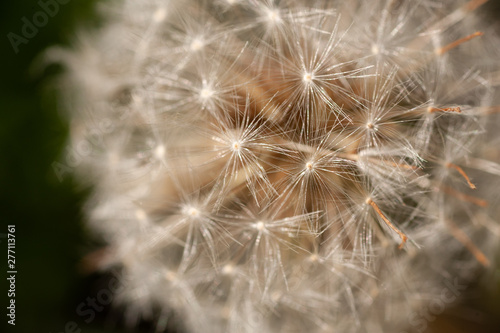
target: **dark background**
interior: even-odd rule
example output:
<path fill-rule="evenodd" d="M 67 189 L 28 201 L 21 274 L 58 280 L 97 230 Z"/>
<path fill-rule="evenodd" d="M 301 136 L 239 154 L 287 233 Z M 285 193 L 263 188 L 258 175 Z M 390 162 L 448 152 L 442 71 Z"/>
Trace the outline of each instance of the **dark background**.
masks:
<path fill-rule="evenodd" d="M 53 171 L 52 162 L 63 161 L 62 155 L 67 135 L 67 120 L 64 116 L 64 110 L 57 102 L 57 90 L 53 83 L 62 69 L 56 65 L 37 66 L 42 51 L 49 46 L 68 44 L 73 37 L 77 26 L 98 27 L 99 19 L 93 10 L 96 0 L 73 0 L 60 6 L 58 13 L 48 21 L 28 43 L 19 45 L 19 53 L 15 53 L 7 37 L 9 31 L 20 35 L 24 17 L 31 21 L 34 14 L 41 10 L 37 0 L 1 1 L 0 8 L 0 241 L 1 264 L 0 281 L 0 327 L 6 326 L 5 308 L 7 304 L 6 263 L 7 241 L 6 236 L 8 224 L 16 224 L 16 327 L 7 327 L 7 331 L 53 333 L 80 331 L 86 333 L 123 332 L 125 327 L 121 309 L 112 310 L 105 308 L 92 322 L 87 323 L 76 314 L 77 306 L 89 297 L 94 297 L 112 278 L 111 274 L 83 273 L 81 269 L 81 258 L 96 248 L 96 241 L 84 227 L 82 207 L 89 189 L 84 188 L 67 174 L 61 182 Z M 499 300 L 500 272 L 498 268 L 489 275 L 478 279 L 478 283 L 467 291 L 463 303 L 459 304 L 431 323 L 434 332 L 500 332 L 500 304 Z M 487 3 L 486 11 L 500 22 L 500 0 Z M 136 330 L 142 332 L 152 332 L 152 325 L 142 321 Z M 74 321 L 77 328 L 65 325 L 70 321 Z"/>

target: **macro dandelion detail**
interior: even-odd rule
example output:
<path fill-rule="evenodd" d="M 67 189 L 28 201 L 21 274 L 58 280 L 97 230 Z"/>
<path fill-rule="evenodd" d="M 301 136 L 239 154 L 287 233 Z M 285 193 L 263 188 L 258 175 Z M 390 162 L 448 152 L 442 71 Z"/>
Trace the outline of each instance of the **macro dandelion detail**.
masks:
<path fill-rule="evenodd" d="M 479 8 L 486 0 L 456 1 L 312 1 L 230 0 L 208 1 L 143 0 L 114 2 L 102 8 L 106 23 L 97 31 L 81 34 L 73 50 L 56 53 L 68 67 L 67 86 L 72 119 L 71 145 L 90 144 L 90 152 L 77 170 L 80 178 L 95 186 L 88 204 L 89 224 L 108 244 L 98 264 L 103 269 L 119 267 L 127 284 L 119 300 L 129 307 L 128 318 L 157 315 L 159 332 L 171 318 L 178 318 L 189 332 L 383 332 L 412 329 L 409 316 L 441 292 L 444 280 L 465 280 L 491 264 L 498 239 L 500 154 L 499 37 L 481 18 Z M 103 121 L 112 123 L 105 130 L 95 131 Z"/>

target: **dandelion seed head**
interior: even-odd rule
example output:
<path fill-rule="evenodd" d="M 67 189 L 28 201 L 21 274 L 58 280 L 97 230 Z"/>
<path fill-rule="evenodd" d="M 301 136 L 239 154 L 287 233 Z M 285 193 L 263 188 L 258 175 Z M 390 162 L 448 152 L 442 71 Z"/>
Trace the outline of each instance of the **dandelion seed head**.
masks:
<path fill-rule="evenodd" d="M 280 22 L 281 22 L 281 17 L 279 11 L 275 9 L 266 9 L 265 13 L 266 17 L 268 23 L 272 24 L 276 24 Z"/>
<path fill-rule="evenodd" d="M 313 73 L 305 73 L 303 76 L 303 81 L 305 84 L 309 84 L 313 82 L 312 81 L 316 78 L 315 77 Z"/>
<path fill-rule="evenodd" d="M 231 142 L 231 147 L 232 151 L 237 153 L 241 151 L 242 147 L 242 143 L 238 140 Z"/>
<path fill-rule="evenodd" d="M 199 37 L 197 37 L 192 40 L 189 46 L 190 50 L 193 52 L 200 51 L 198 50 L 202 49 L 205 45 L 203 38 Z"/>
<path fill-rule="evenodd" d="M 367 129 L 372 131 L 376 131 L 378 130 L 378 126 L 372 122 L 367 122 L 365 126 L 366 128 Z"/>
<path fill-rule="evenodd" d="M 253 228 L 254 228 L 260 232 L 263 232 L 266 228 L 266 226 L 264 222 L 262 221 L 257 221 L 257 222 L 253 224 Z"/>
<path fill-rule="evenodd" d="M 373 55 L 377 55 L 381 53 L 380 47 L 376 44 L 373 44 L 371 48 L 371 51 Z"/>
<path fill-rule="evenodd" d="M 222 269 L 222 273 L 225 275 L 232 275 L 235 271 L 235 269 L 234 265 L 230 264 L 225 264 Z"/>
<path fill-rule="evenodd" d="M 318 254 L 311 254 L 308 258 L 309 261 L 315 263 L 315 262 L 319 262 L 320 260 L 320 256 L 319 258 Z"/>
<path fill-rule="evenodd" d="M 126 281 L 122 299 L 134 308 L 138 316 L 152 317 L 151 307 L 178 317 L 188 332 L 331 332 L 407 331 L 411 326 L 411 314 L 432 304 L 428 295 L 436 295 L 444 288 L 443 275 L 465 279 L 469 273 L 488 265 L 498 247 L 498 194 L 500 170 L 498 118 L 500 72 L 498 38 L 477 14 L 482 0 L 446 1 L 438 7 L 428 1 L 321 1 L 153 0 L 115 1 L 110 6 L 116 9 L 99 31 L 85 34 L 75 42 L 75 50 L 57 54 L 69 68 L 64 87 L 70 100 L 72 127 L 66 167 L 56 171 L 75 170 L 79 178 L 96 187 L 87 207 L 89 224 L 102 235 L 111 250 L 105 266 L 121 267 Z M 160 321 L 171 323 L 169 315 Z"/>
<path fill-rule="evenodd" d="M 200 211 L 196 207 L 189 205 L 185 205 L 187 206 L 182 207 L 182 211 L 183 215 L 187 216 L 187 217 L 196 219 L 197 218 L 200 216 Z"/>
<path fill-rule="evenodd" d="M 166 8 L 160 7 L 154 12 L 153 19 L 155 22 L 159 23 L 165 20 L 166 16 L 167 16 L 167 12 Z"/>
<path fill-rule="evenodd" d="M 162 160 L 165 156 L 165 154 L 166 150 L 164 145 L 158 145 L 154 150 L 154 155 L 157 159 Z"/>
<path fill-rule="evenodd" d="M 136 209 L 135 214 L 136 218 L 140 221 L 145 221 L 147 220 L 147 216 L 145 211 L 141 209 Z"/>
<path fill-rule="evenodd" d="M 200 96 L 202 100 L 207 100 L 211 98 L 213 96 L 215 92 L 209 88 L 203 88 L 200 92 Z"/>

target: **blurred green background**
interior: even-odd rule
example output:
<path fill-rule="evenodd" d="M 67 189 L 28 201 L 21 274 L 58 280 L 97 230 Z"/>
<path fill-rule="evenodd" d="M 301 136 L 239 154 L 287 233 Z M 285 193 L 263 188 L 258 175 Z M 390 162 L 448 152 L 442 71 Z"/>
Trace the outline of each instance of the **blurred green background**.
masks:
<path fill-rule="evenodd" d="M 83 0 L 61 1 L 58 11 L 53 17 L 48 16 L 46 24 L 41 24 L 34 36 L 18 45 L 17 54 L 7 33 L 12 32 L 22 37 L 23 16 L 33 23 L 33 16 L 42 10 L 38 0 L 22 1 L 1 1 L 0 6 L 1 45 L 0 128 L 0 216 L 1 221 L 0 238 L 2 276 L 1 283 L 1 326 L 12 332 L 78 332 L 70 327 L 66 330 L 66 322 L 74 320 L 83 332 L 104 332 L 107 308 L 90 324 L 85 323 L 75 312 L 78 304 L 90 296 L 94 298 L 101 285 L 105 284 L 108 277 L 104 275 L 84 275 L 79 273 L 78 264 L 82 256 L 92 250 L 92 243 L 83 226 L 81 209 L 87 190 L 78 186 L 69 175 L 60 181 L 56 176 L 51 165 L 54 161 L 61 161 L 68 128 L 64 113 L 57 100 L 57 91 L 54 82 L 61 70 L 58 65 L 40 66 L 38 62 L 44 49 L 52 45 L 69 44 L 74 35 L 75 26 L 95 26 L 99 23 L 93 8 L 96 1 Z M 16 327 L 6 326 L 7 287 L 5 273 L 7 242 L 5 235 L 8 224 L 16 224 L 16 266 L 17 270 L 16 291 Z"/>
<path fill-rule="evenodd" d="M 40 68 L 35 65 L 42 51 L 52 45 L 68 45 L 74 36 L 76 26 L 96 27 L 100 22 L 93 10 L 96 0 L 66 0 L 67 4 L 61 4 L 57 14 L 49 18 L 33 37 L 18 46 L 19 52 L 15 52 L 8 37 L 9 31 L 22 36 L 23 16 L 30 20 L 42 9 L 36 0 L 1 1 L 0 8 L 1 53 L 0 120 L 0 252 L 6 253 L 6 224 L 16 224 L 16 267 L 18 271 L 16 285 L 16 327 L 7 327 L 5 309 L 7 305 L 6 260 L 1 260 L 0 306 L 2 315 L 0 327 L 6 327 L 6 332 L 79 332 L 122 332 L 125 328 L 120 309 L 113 311 L 106 307 L 91 323 L 87 323 L 76 312 L 78 305 L 89 297 L 94 297 L 109 281 L 111 275 L 93 274 L 82 274 L 78 269 L 81 258 L 95 248 L 95 243 L 84 228 L 81 208 L 89 189 L 82 188 L 69 175 L 60 182 L 52 167 L 52 162 L 61 161 L 68 129 L 63 108 L 58 104 L 56 87 L 52 84 L 62 69 L 55 64 Z M 462 304 L 458 305 L 430 324 L 433 332 L 500 332 L 499 278 L 497 270 L 468 291 Z M 487 10 L 500 21 L 499 1 L 491 1 Z M 135 331 L 150 332 L 154 329 L 150 323 L 142 322 Z M 77 328 L 65 326 L 68 321 L 74 321 Z"/>

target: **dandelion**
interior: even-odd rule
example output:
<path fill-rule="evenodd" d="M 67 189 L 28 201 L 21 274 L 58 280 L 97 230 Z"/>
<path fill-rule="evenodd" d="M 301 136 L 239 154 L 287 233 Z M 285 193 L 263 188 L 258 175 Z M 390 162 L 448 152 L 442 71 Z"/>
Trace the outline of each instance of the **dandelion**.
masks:
<path fill-rule="evenodd" d="M 443 287 L 443 275 L 467 281 L 471 274 L 490 266 L 498 235 L 499 138 L 499 89 L 498 36 L 480 20 L 479 9 L 487 0 L 453 1 L 367 1 L 169 0 L 121 1 L 109 5 L 107 23 L 98 31 L 83 36 L 73 51 L 60 53 L 68 67 L 69 97 L 74 122 L 71 145 L 90 142 L 90 152 L 76 172 L 96 186 L 88 207 L 89 221 L 108 244 L 101 268 L 119 267 L 127 283 L 120 301 L 129 306 L 135 317 L 158 313 L 158 331 L 175 317 L 189 332 L 384 332 L 413 329 L 410 314 L 425 307 Z M 93 128 L 104 118 L 116 121 L 95 140 Z"/>

